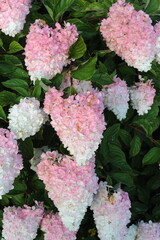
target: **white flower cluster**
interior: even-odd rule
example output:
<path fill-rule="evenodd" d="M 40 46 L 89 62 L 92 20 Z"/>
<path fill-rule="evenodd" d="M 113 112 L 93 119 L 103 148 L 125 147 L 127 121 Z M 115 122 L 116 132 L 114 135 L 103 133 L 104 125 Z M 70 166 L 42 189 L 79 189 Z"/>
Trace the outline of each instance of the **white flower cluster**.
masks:
<path fill-rule="evenodd" d="M 101 240 L 124 240 L 125 237 L 127 233 L 127 225 L 130 221 L 131 213 L 129 209 L 131 206 L 130 199 L 129 201 L 128 193 L 125 192 L 120 189 L 112 195 L 109 195 L 109 193 L 106 188 L 107 187 L 107 183 L 100 182 L 98 193 L 95 197 L 91 206 L 92 211 L 93 209 L 94 218 L 98 232 L 98 235 Z"/>
<path fill-rule="evenodd" d="M 18 147 L 17 142 L 15 139 L 15 138 L 14 134 L 5 129 L 1 128 L 0 129 L 0 199 L 3 197 L 1 196 L 7 193 L 12 189 L 13 189 L 13 185 L 15 178 L 19 175 L 20 171 L 23 167 L 22 160 L 22 158 L 20 154 L 18 154 Z"/>
<path fill-rule="evenodd" d="M 128 228 L 126 238 L 125 236 L 124 240 L 135 240 L 137 235 L 137 226 L 133 224 L 134 225 L 132 225 Z"/>
<path fill-rule="evenodd" d="M 135 85 L 131 87 L 130 88 L 130 92 L 131 104 L 134 110 L 135 108 L 140 116 L 141 115 L 148 113 L 148 112 L 151 108 L 152 105 L 154 101 L 154 96 L 155 98 L 156 91 L 153 87 L 152 84 L 152 80 L 148 80 L 147 82 L 143 82 L 143 79 L 139 79 L 142 81 L 135 83 Z"/>
<path fill-rule="evenodd" d="M 17 139 L 21 139 L 24 140 L 28 137 L 35 135 L 35 133 L 39 131 L 43 123 L 45 123 L 47 119 L 47 116 L 40 107 L 40 102 L 34 98 L 23 98 L 25 99 L 21 99 L 19 104 L 17 104 L 10 108 L 9 111 L 10 112 L 8 116 L 9 122 L 9 129 L 16 135 Z"/>
<path fill-rule="evenodd" d="M 126 114 L 129 107 L 129 103 L 128 105 L 129 99 L 129 91 L 126 82 L 121 80 L 120 78 L 114 78 L 114 83 L 109 85 L 110 86 L 104 86 L 102 92 L 103 90 L 104 96 L 104 106 L 106 107 L 115 114 L 120 121 L 126 118 Z"/>
<path fill-rule="evenodd" d="M 3 221 L 3 226 L 2 237 L 6 240 L 31 240 L 35 239 L 40 222 L 43 216 L 43 207 L 32 207 L 32 208 L 25 205 L 24 208 L 19 208 L 21 207 L 16 208 L 15 206 L 11 207 L 8 207 L 4 208 Z"/>
<path fill-rule="evenodd" d="M 137 238 L 135 239 L 140 240 L 160 240 L 160 223 L 154 223 L 151 221 L 147 222 L 149 223 L 144 223 L 142 220 L 140 223 L 139 221 L 137 232 Z"/>

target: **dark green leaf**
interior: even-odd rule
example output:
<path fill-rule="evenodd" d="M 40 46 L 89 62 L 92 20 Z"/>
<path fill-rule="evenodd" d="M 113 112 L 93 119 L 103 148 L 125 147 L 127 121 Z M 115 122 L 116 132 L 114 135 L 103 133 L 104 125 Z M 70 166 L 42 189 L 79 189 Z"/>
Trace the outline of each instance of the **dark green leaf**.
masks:
<path fill-rule="evenodd" d="M 1 91 L 0 94 L 0 104 L 2 107 L 6 106 L 10 104 L 13 104 L 16 98 L 16 94 L 13 93 L 8 91 Z"/>
<path fill-rule="evenodd" d="M 147 165 L 156 163 L 160 163 L 160 148 L 156 147 L 154 147 L 150 149 L 144 157 L 142 161 L 144 165 Z"/>
<path fill-rule="evenodd" d="M 2 82 L 3 85 L 8 88 L 14 89 L 16 87 L 20 87 L 25 89 L 28 90 L 28 85 L 26 81 L 21 79 L 15 78 L 8 80 L 4 82 Z"/>
<path fill-rule="evenodd" d="M 23 157 L 24 160 L 30 160 L 33 156 L 33 144 L 31 138 L 26 138 L 24 141 L 20 140 L 19 141 L 19 148 Z"/>
<path fill-rule="evenodd" d="M 141 148 L 141 141 L 139 137 L 138 136 L 134 136 L 130 144 L 130 156 L 132 157 L 136 156 L 139 152 Z"/>
<path fill-rule="evenodd" d="M 110 174 L 112 178 L 113 177 L 117 182 L 124 184 L 128 186 L 130 186 L 134 185 L 133 181 L 133 177 L 128 174 L 129 173 L 120 172 L 118 173 L 117 171 L 116 173 L 112 173 Z"/>
<path fill-rule="evenodd" d="M 1 105 L 0 107 L 0 119 L 6 120 L 6 115 Z"/>
<path fill-rule="evenodd" d="M 9 50 L 8 53 L 13 54 L 11 53 L 16 53 L 24 49 L 23 48 L 17 41 L 16 41 L 12 41 L 14 42 L 11 42 L 9 46 Z"/>
<path fill-rule="evenodd" d="M 69 52 L 69 58 L 77 59 L 82 57 L 86 51 L 86 44 L 85 44 L 83 39 L 81 35 L 76 42 L 70 47 Z"/>
<path fill-rule="evenodd" d="M 97 61 L 97 57 L 96 56 L 92 58 L 91 58 L 86 62 L 80 65 L 76 70 L 72 71 L 72 74 L 73 78 L 80 80 L 87 80 L 91 79 L 91 78 L 93 75 L 95 71 L 95 66 Z"/>

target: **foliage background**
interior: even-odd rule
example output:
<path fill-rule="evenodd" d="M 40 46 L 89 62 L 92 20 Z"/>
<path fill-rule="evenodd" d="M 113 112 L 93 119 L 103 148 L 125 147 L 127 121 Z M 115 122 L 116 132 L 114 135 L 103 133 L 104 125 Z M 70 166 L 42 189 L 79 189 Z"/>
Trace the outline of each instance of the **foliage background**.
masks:
<path fill-rule="evenodd" d="M 70 57 L 77 59 L 63 71 L 72 70 L 72 77 L 82 80 L 91 80 L 94 86 L 100 89 L 102 85 L 106 85 L 112 83 L 112 76 L 117 75 L 122 79 L 126 80 L 128 86 L 130 86 L 136 81 L 138 81 L 138 74 L 140 74 L 146 79 L 153 79 L 155 87 L 157 92 L 154 104 L 148 114 L 139 117 L 131 107 L 128 112 L 127 117 L 124 121 L 119 122 L 116 118 L 113 113 L 105 109 L 105 116 L 107 124 L 107 128 L 104 133 L 104 137 L 96 154 L 96 172 L 100 180 L 106 181 L 115 188 L 121 186 L 124 190 L 128 192 L 132 203 L 132 223 L 136 223 L 139 220 L 150 221 L 160 221 L 160 172 L 159 168 L 160 158 L 160 119 L 159 115 L 160 97 L 160 66 L 155 62 L 153 62 L 152 69 L 146 73 L 141 73 L 130 67 L 123 61 L 106 47 L 99 30 L 101 20 L 105 17 L 114 0 L 34 0 L 23 31 L 13 38 L 0 33 L 0 127 L 7 128 L 9 123 L 7 117 L 9 107 L 19 102 L 21 98 L 33 96 L 40 100 L 43 107 L 44 91 L 37 80 L 35 87 L 30 80 L 24 64 L 24 55 L 22 54 L 30 24 L 39 18 L 45 20 L 50 26 L 54 26 L 55 22 L 58 21 L 62 24 L 66 21 L 76 24 L 80 35 L 79 39 L 69 51 Z M 14 188 L 0 200 L 0 228 L 2 224 L 3 207 L 8 205 L 23 206 L 24 204 L 33 205 L 35 200 L 44 201 L 45 210 L 56 210 L 46 191 L 42 182 L 38 178 L 35 172 L 31 170 L 29 161 L 33 156 L 33 147 L 40 147 L 48 145 L 53 150 L 57 150 L 62 153 L 67 153 L 55 132 L 49 124 L 46 124 L 36 135 L 23 141 L 19 140 L 19 147 L 24 160 L 24 168 L 19 176 L 15 181 Z M 138 10 L 142 10 L 149 14 L 153 21 L 153 24 L 160 20 L 160 0 L 131 0 L 134 6 Z M 97 234 L 92 215 L 92 212 L 88 209 L 77 235 L 77 239 L 98 240 Z M 59 87 L 63 76 L 59 74 L 50 81 L 43 80 L 47 85 Z M 72 87 L 66 90 L 66 95 L 74 93 L 74 89 Z M 43 240 L 43 235 L 39 230 L 37 240 Z"/>

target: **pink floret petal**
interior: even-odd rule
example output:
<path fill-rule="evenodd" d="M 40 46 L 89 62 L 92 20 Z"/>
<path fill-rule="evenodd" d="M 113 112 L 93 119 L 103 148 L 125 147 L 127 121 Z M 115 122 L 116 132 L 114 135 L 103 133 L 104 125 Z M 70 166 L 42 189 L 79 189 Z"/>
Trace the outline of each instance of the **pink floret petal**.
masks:
<path fill-rule="evenodd" d="M 85 91 L 76 95 L 69 96 L 67 99 L 62 98 L 63 94 L 54 88 L 50 88 L 50 90 L 46 93 L 44 103 L 44 111 L 51 115 L 51 125 L 56 131 L 59 137 L 65 146 L 76 159 L 78 165 L 83 165 L 87 163 L 97 149 L 101 141 L 103 132 L 106 124 L 104 120 L 103 109 L 104 111 L 103 97 L 103 93 L 96 90 Z"/>
<path fill-rule="evenodd" d="M 77 231 L 71 231 L 67 228 L 66 228 L 62 222 L 61 218 L 60 217 L 57 212 L 56 214 L 51 213 L 45 216 L 44 217 L 41 224 L 41 230 L 45 233 L 44 236 L 44 240 L 76 240 L 76 235 Z"/>
<path fill-rule="evenodd" d="M 49 196 L 52 200 L 59 211 L 59 214 L 61 218 L 63 223 L 70 231 L 74 231 L 78 230 L 81 222 L 87 209 L 87 207 L 91 205 L 93 198 L 93 194 L 96 193 L 98 186 L 98 179 L 95 173 L 95 169 L 94 158 L 90 159 L 88 165 L 82 166 L 77 166 L 74 158 L 68 156 L 64 156 L 56 151 L 43 153 L 41 157 L 41 161 L 38 165 L 37 173 L 39 178 L 44 182 L 47 191 Z"/>
<path fill-rule="evenodd" d="M 0 199 L 1 199 L 3 195 L 7 193 L 12 189 L 13 189 L 13 184 L 16 177 L 20 174 L 20 170 L 23 168 L 22 157 L 19 153 L 18 155 L 18 145 L 16 139 L 15 141 L 16 136 L 11 132 L 8 130 L 1 128 L 0 129 Z"/>
<path fill-rule="evenodd" d="M 40 80 L 43 78 L 50 79 L 54 77 L 58 73 L 62 73 L 63 67 L 70 63 L 70 61 L 68 58 L 68 52 L 71 45 L 77 41 L 78 35 L 77 29 L 75 25 L 68 23 L 64 23 L 64 28 L 58 23 L 55 24 L 55 28 L 50 28 L 44 21 L 40 20 L 36 20 L 34 24 L 31 25 L 29 34 L 27 35 L 27 39 L 25 49 L 25 63 L 30 76 L 32 81 Z"/>
<path fill-rule="evenodd" d="M 146 72 L 151 69 L 151 64 L 155 57 L 156 51 L 156 34 L 152 25 L 152 21 L 148 14 L 142 11 L 141 10 L 137 12 L 131 4 L 120 0 L 113 4 L 110 8 L 107 19 L 102 19 L 100 30 L 103 37 L 109 49 L 113 51 L 124 60 L 126 61 L 128 65 L 138 69 L 140 71 L 144 71 Z"/>
<path fill-rule="evenodd" d="M 127 111 L 129 107 L 129 103 L 128 105 L 129 99 L 129 90 L 125 81 L 124 81 L 119 78 L 115 77 L 114 79 L 114 83 L 107 86 L 104 86 L 102 92 L 103 90 L 104 96 L 104 103 L 105 107 L 106 107 L 116 115 L 119 120 L 125 119 L 126 117 Z"/>
<path fill-rule="evenodd" d="M 29 8 L 31 8 L 31 0 L 1 0 L 0 3 L 0 27 L 1 31 L 5 33 L 5 34 L 13 37 L 22 30 L 26 21 L 26 17 L 29 13 Z"/>
<path fill-rule="evenodd" d="M 6 240 L 34 240 L 37 234 L 37 231 L 39 227 L 39 225 L 42 219 L 44 210 L 42 204 L 40 203 L 36 206 L 30 207 L 26 205 L 25 204 L 23 208 L 20 207 L 16 208 L 15 206 L 11 207 L 5 207 L 4 209 L 3 220 L 3 224 L 2 237 Z"/>
<path fill-rule="evenodd" d="M 129 193 L 122 191 L 124 190 L 119 189 L 115 191 L 113 195 L 110 195 L 107 189 L 107 183 L 105 182 L 100 182 L 99 187 L 99 189 L 97 194 L 94 198 L 91 208 L 93 210 L 93 214 L 96 225 L 98 231 L 98 235 L 101 240 L 113 240 L 111 239 L 120 240 L 124 240 L 128 230 L 126 225 L 130 222 L 131 214 L 130 210 L 131 204 L 128 194 Z"/>

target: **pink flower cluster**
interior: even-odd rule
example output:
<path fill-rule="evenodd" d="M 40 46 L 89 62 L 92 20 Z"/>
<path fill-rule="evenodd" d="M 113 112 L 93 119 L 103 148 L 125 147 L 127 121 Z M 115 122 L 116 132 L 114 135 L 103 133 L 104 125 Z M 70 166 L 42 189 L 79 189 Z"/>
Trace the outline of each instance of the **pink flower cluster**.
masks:
<path fill-rule="evenodd" d="M 92 211 L 93 209 L 94 218 L 98 232 L 98 235 L 101 240 L 124 240 L 127 233 L 127 226 L 126 226 L 130 221 L 131 213 L 130 211 L 131 203 L 127 192 L 125 192 L 120 189 L 112 195 L 110 195 L 106 188 L 107 188 L 107 183 L 101 182 L 100 183 L 98 193 L 95 197 L 91 206 Z"/>
<path fill-rule="evenodd" d="M 155 58 L 158 63 L 160 64 L 160 22 L 159 22 L 154 26 L 157 38 L 156 45 L 156 58 Z"/>
<path fill-rule="evenodd" d="M 22 160 L 22 158 L 20 154 L 18 154 L 18 147 L 17 142 L 15 139 L 15 135 L 11 132 L 5 129 L 1 128 L 0 129 L 0 199 L 3 197 L 1 196 L 7 193 L 12 189 L 13 189 L 13 185 L 15 178 L 19 175 L 20 171 L 23 167 Z"/>
<path fill-rule="evenodd" d="M 135 239 L 140 240 L 159 240 L 160 238 L 160 223 L 154 223 L 151 221 L 148 222 L 150 223 L 144 223 L 142 220 L 138 225 L 137 234 L 137 238 Z"/>
<path fill-rule="evenodd" d="M 26 17 L 27 16 L 29 12 L 29 8 L 31 7 L 31 0 L 1 0 L 0 3 L 0 29 L 6 34 L 13 37 L 23 29 Z"/>
<path fill-rule="evenodd" d="M 142 115 L 148 113 L 149 109 L 150 110 L 153 103 L 156 92 L 156 91 L 152 85 L 152 80 L 148 80 L 147 82 L 143 82 L 143 80 L 142 78 L 140 82 L 136 82 L 134 86 L 130 87 L 130 94 L 131 102 L 133 109 L 136 109 L 139 115 Z"/>
<path fill-rule="evenodd" d="M 3 221 L 3 226 L 2 237 L 6 240 L 32 240 L 36 237 L 40 222 L 43 216 L 43 208 L 41 205 L 34 207 L 30 207 L 26 205 L 25 204 L 24 208 L 19 207 L 17 208 L 13 206 L 14 207 L 8 207 L 4 208 Z"/>
<path fill-rule="evenodd" d="M 38 165 L 37 173 L 39 178 L 44 182 L 45 186 L 48 191 L 49 197 L 53 200 L 56 207 L 58 208 L 60 217 L 61 217 L 63 223 L 69 230 L 74 231 L 78 230 L 81 222 L 87 209 L 87 207 L 91 205 L 93 198 L 93 194 L 97 192 L 98 186 L 98 179 L 96 176 L 94 168 L 95 167 L 93 157 L 90 161 L 88 165 L 82 166 L 77 166 L 74 158 L 68 156 L 64 156 L 55 151 L 51 152 L 46 152 L 41 155 L 41 161 Z"/>
<path fill-rule="evenodd" d="M 103 93 L 95 90 L 85 92 L 70 96 L 66 99 L 62 98 L 63 93 L 58 91 L 54 88 L 50 88 L 45 97 L 44 106 L 44 111 L 48 114 L 50 114 L 52 119 L 51 124 L 55 129 L 57 133 L 64 145 L 76 159 L 78 165 L 85 165 L 92 156 L 97 149 L 100 143 L 102 138 L 102 134 L 105 128 L 105 124 L 104 117 L 102 113 L 104 109 L 103 100 Z"/>
<path fill-rule="evenodd" d="M 57 214 L 53 214 L 51 213 L 47 215 L 43 218 L 41 225 L 41 228 L 43 232 L 45 232 L 44 236 L 44 240 L 76 240 L 76 232 L 72 231 L 69 231 L 63 224 L 59 215 Z"/>
<path fill-rule="evenodd" d="M 114 78 L 114 82 L 116 83 L 111 84 L 108 86 L 104 86 L 102 92 L 103 90 L 104 96 L 104 105 L 116 115 L 119 120 L 125 119 L 126 118 L 126 114 L 129 107 L 129 103 L 128 105 L 129 99 L 129 91 L 126 82 L 121 80 L 120 78 Z"/>
<path fill-rule="evenodd" d="M 44 21 L 40 20 L 36 20 L 34 24 L 31 25 L 29 35 L 28 33 L 25 49 L 25 63 L 29 72 L 31 78 L 34 82 L 38 79 L 39 80 L 42 78 L 50 79 L 58 73 L 61 73 L 63 67 L 70 63 L 70 60 L 68 60 L 68 51 L 71 45 L 76 42 L 78 35 L 77 29 L 75 25 L 68 23 L 64 23 L 65 27 L 63 29 L 59 23 L 55 23 L 55 29 L 49 27 Z"/>
<path fill-rule="evenodd" d="M 134 8 L 130 3 L 125 3 L 125 0 L 119 0 L 114 4 L 112 5 L 109 11 L 107 19 L 103 19 L 101 25 L 100 30 L 103 36 L 106 41 L 106 43 L 110 50 L 115 51 L 117 55 L 119 55 L 122 59 L 126 61 L 128 65 L 136 68 L 140 71 L 147 71 L 151 69 L 151 62 L 154 60 L 156 51 L 156 35 L 153 26 L 151 25 L 152 21 L 148 15 L 141 10 L 137 12 Z"/>

